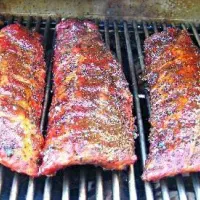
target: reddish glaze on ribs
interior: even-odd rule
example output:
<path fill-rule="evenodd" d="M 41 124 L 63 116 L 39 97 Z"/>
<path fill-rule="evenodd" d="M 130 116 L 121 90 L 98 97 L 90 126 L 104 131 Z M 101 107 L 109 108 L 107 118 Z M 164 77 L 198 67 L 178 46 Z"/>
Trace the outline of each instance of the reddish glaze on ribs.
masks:
<path fill-rule="evenodd" d="M 101 166 L 106 169 L 112 169 L 123 170 L 126 166 L 135 162 L 136 158 L 134 151 L 134 120 L 132 116 L 132 96 L 128 88 L 128 84 L 125 78 L 120 65 L 114 58 L 109 50 L 106 49 L 96 25 L 88 21 L 68 20 L 60 23 L 56 28 L 57 36 L 53 68 L 54 78 L 54 94 L 50 112 L 48 132 L 45 145 L 43 163 L 40 169 L 40 173 L 44 175 L 49 175 L 54 174 L 57 170 L 67 166 L 75 165 L 90 164 Z"/>
<path fill-rule="evenodd" d="M 38 172 L 38 164 L 40 157 L 41 149 L 43 145 L 43 137 L 41 134 L 39 129 L 43 95 L 44 91 L 43 89 L 45 84 L 45 63 L 43 57 L 43 49 L 41 44 L 39 35 L 35 33 L 30 32 L 18 24 L 14 24 L 3 28 L 0 32 L 0 163 L 8 167 L 12 170 L 32 176 L 37 176 Z"/>
<path fill-rule="evenodd" d="M 145 60 L 146 64 L 146 76 L 150 88 L 151 106 L 151 114 L 150 121 L 152 126 L 149 139 L 150 141 L 150 152 L 148 157 L 143 175 L 143 180 L 150 181 L 154 181 L 169 176 L 173 176 L 180 173 L 200 171 L 200 86 L 200 50 L 194 45 L 187 32 L 171 28 L 166 31 L 154 35 L 145 41 L 145 52 L 146 56 Z"/>

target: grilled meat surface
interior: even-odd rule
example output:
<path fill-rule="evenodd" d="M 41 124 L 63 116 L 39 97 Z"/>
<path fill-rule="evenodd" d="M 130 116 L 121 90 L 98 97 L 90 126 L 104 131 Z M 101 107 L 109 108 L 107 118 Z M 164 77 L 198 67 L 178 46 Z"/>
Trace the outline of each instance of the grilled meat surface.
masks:
<path fill-rule="evenodd" d="M 43 49 L 41 44 L 39 35 L 35 33 L 30 32 L 18 24 L 14 24 L 5 27 L 0 32 L 0 163 L 8 167 L 12 170 L 32 176 L 37 176 L 38 172 L 38 163 L 40 159 L 40 152 L 43 145 L 43 137 L 39 129 L 43 95 L 44 94 L 45 76 L 45 63 L 43 57 Z"/>
<path fill-rule="evenodd" d="M 43 163 L 40 169 L 40 173 L 44 175 L 49 175 L 54 174 L 57 170 L 67 166 L 75 165 L 90 164 L 101 166 L 106 169 L 116 169 L 120 170 L 135 162 L 136 158 L 134 151 L 134 120 L 132 116 L 132 96 L 128 88 L 128 84 L 125 78 L 120 65 L 114 58 L 109 50 L 106 49 L 96 25 L 89 21 L 67 20 L 57 25 L 56 29 L 57 35 L 54 59 L 53 71 L 54 77 L 54 94 L 50 111 L 48 130 L 45 145 Z"/>
<path fill-rule="evenodd" d="M 145 40 L 145 52 L 146 56 L 145 60 L 146 64 L 146 78 L 150 87 L 151 109 L 151 114 L 150 121 L 152 126 L 149 139 L 150 143 L 150 152 L 148 157 L 143 175 L 143 180 L 150 181 L 154 181 L 168 176 L 172 176 L 180 173 L 200 171 L 200 115 L 200 50 L 194 45 L 187 32 L 171 28 L 161 33 L 157 33 Z"/>

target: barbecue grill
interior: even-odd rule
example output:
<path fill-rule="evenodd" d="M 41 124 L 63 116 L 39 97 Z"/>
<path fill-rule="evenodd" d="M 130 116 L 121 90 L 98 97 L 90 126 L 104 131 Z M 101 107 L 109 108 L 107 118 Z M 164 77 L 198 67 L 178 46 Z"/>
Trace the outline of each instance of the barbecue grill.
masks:
<path fill-rule="evenodd" d="M 164 23 L 145 21 L 122 21 L 94 20 L 98 25 L 103 38 L 108 49 L 109 47 L 123 65 L 123 70 L 130 85 L 130 89 L 134 97 L 134 113 L 136 120 L 137 131 L 139 135 L 136 141 L 136 153 L 138 160 L 135 165 L 127 168 L 127 170 L 121 172 L 113 171 L 104 171 L 100 168 L 92 166 L 74 166 L 58 172 L 56 176 L 52 177 L 44 177 L 33 179 L 27 176 L 15 173 L 0 165 L 0 199 L 8 199 L 12 200 L 21 199 L 31 200 L 33 199 L 42 200 L 40 199 L 48 200 L 52 199 L 59 200 L 78 199 L 83 200 L 87 199 L 91 200 L 95 199 L 99 200 L 106 199 L 123 200 L 128 199 L 132 200 L 139 199 L 143 200 L 164 199 L 162 200 L 175 199 L 185 200 L 188 199 L 200 199 L 200 181 L 198 173 L 179 175 L 172 178 L 168 178 L 153 183 L 143 182 L 140 177 L 147 154 L 148 146 L 148 140 L 149 126 L 148 119 L 150 112 L 150 108 L 148 90 L 145 84 L 141 81 L 140 76 L 144 69 L 143 50 L 143 43 L 145 38 L 154 33 L 164 30 L 168 27 L 177 27 L 181 29 L 187 29 L 195 43 L 200 47 L 200 37 L 199 39 L 200 29 L 199 24 L 186 23 Z M 61 18 L 53 19 L 49 18 L 45 19 L 32 17 L 25 18 L 21 17 L 5 17 L 1 16 L 0 23 L 1 28 L 5 25 L 17 22 L 25 26 L 30 29 L 34 29 L 43 35 L 45 54 L 47 69 L 46 90 L 43 105 L 43 112 L 41 122 L 41 131 L 45 134 L 47 123 L 47 117 L 52 95 L 52 76 L 51 69 L 53 52 L 53 48 L 55 40 L 55 27 Z"/>

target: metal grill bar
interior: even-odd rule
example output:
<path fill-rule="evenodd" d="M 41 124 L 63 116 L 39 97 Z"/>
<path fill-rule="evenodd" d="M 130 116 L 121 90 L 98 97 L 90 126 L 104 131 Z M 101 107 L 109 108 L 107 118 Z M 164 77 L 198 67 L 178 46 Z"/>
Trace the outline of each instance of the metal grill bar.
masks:
<path fill-rule="evenodd" d="M 43 47 L 44 45 L 44 50 L 46 50 L 47 44 L 49 33 L 51 21 L 51 18 L 49 17 L 46 22 L 44 33 L 44 40 Z"/>
<path fill-rule="evenodd" d="M 49 98 L 49 96 L 51 88 L 51 75 L 52 77 L 51 70 L 51 66 L 50 57 L 52 56 L 48 56 L 46 52 L 46 56 L 48 60 L 47 59 L 47 63 L 46 61 L 48 67 L 47 68 L 47 80 L 45 94 L 43 109 L 41 120 L 40 129 L 43 134 L 44 129 L 47 112 L 49 101 L 50 96 Z M 46 49 L 47 41 L 48 37 L 48 33 L 50 26 L 50 17 L 47 21 L 45 28 L 44 35 L 44 49 Z"/>
<path fill-rule="evenodd" d="M 184 184 L 183 179 L 181 175 L 177 175 L 176 178 L 177 186 L 180 200 L 187 200 L 187 198 Z"/>
<path fill-rule="evenodd" d="M 39 32 L 42 18 L 41 17 L 37 17 L 36 22 L 35 31 L 38 32 Z"/>
<path fill-rule="evenodd" d="M 146 39 L 148 36 L 149 38 L 149 32 L 148 31 L 146 22 L 144 20 L 143 25 L 143 27 Z"/>
<path fill-rule="evenodd" d="M 109 50 L 110 48 L 110 43 L 109 34 L 108 25 L 108 21 L 106 20 L 104 24 L 105 40 L 106 44 L 106 46 Z"/>
<path fill-rule="evenodd" d="M 33 178 L 29 178 L 28 188 L 27 191 L 26 200 L 33 200 L 34 198 L 35 183 Z"/>
<path fill-rule="evenodd" d="M 21 15 L 17 21 L 19 24 L 22 24 L 23 20 L 23 17 Z"/>
<path fill-rule="evenodd" d="M 113 171 L 112 174 L 112 184 L 113 196 L 113 200 L 120 200 L 120 193 L 119 180 L 119 176 L 117 172 L 115 171 Z"/>
<path fill-rule="evenodd" d="M 86 200 L 87 198 L 86 183 L 86 174 L 84 173 L 86 173 L 84 168 L 81 168 L 80 173 L 80 180 L 79 189 L 80 187 L 79 192 L 79 200 Z"/>
<path fill-rule="evenodd" d="M 172 27 L 175 28 L 176 28 L 176 25 L 173 23 L 171 23 Z"/>
<path fill-rule="evenodd" d="M 13 23 L 13 16 L 9 17 L 9 18 L 7 22 L 8 25 Z"/>
<path fill-rule="evenodd" d="M 184 29 L 182 30 L 187 30 L 184 24 L 181 24 L 181 27 Z"/>
<path fill-rule="evenodd" d="M 115 40 L 116 44 L 116 49 L 118 61 L 122 64 L 122 58 L 121 54 L 120 41 L 119 36 L 118 29 L 116 21 L 114 23 Z"/>
<path fill-rule="evenodd" d="M 26 25 L 27 29 L 30 29 L 31 27 L 32 20 L 33 20 L 31 16 L 29 17 L 28 18 Z"/>
<path fill-rule="evenodd" d="M 179 196 L 181 200 L 183 200 L 187 199 L 185 188 L 183 180 L 182 175 L 177 175 L 179 176 L 176 176 L 175 180 L 176 178 L 176 180 L 178 191 Z"/>
<path fill-rule="evenodd" d="M 132 164 L 129 168 L 129 175 L 128 173 L 129 181 L 129 199 L 132 200 L 137 200 L 136 186 L 135 181 L 134 167 Z"/>
<path fill-rule="evenodd" d="M 70 187 L 69 174 L 69 170 L 65 170 L 63 175 L 63 179 L 62 192 L 62 200 L 69 200 L 70 198 Z"/>
<path fill-rule="evenodd" d="M 124 22 L 124 32 L 126 43 L 127 51 L 128 55 L 129 67 L 131 74 L 132 84 L 132 88 L 134 95 L 135 102 L 135 106 L 137 117 L 138 129 L 139 133 L 141 150 L 142 158 L 142 165 L 144 166 L 146 158 L 146 147 L 145 143 L 144 130 L 142 116 L 140 106 L 140 102 L 138 96 L 138 90 L 136 76 L 134 68 L 132 51 L 131 48 L 130 38 L 129 36 L 127 24 L 128 23 Z M 144 184 L 145 188 L 146 197 L 148 200 L 153 199 L 153 192 L 151 184 L 149 182 L 145 182 Z"/>
<path fill-rule="evenodd" d="M 163 25 L 163 30 L 167 30 L 167 26 L 164 22 Z"/>
<path fill-rule="evenodd" d="M 136 22 L 134 20 L 133 25 L 135 36 L 136 43 L 137 47 L 138 57 L 140 62 L 141 70 L 144 71 L 144 58 L 142 52 L 141 44 L 140 37 L 139 36 Z"/>
<path fill-rule="evenodd" d="M 148 113 L 150 114 L 150 109 L 151 111 L 150 104 L 150 99 L 147 89 L 146 91 L 146 87 L 145 90 L 144 90 L 146 98 L 147 104 Z M 144 22 L 143 25 L 144 32 L 145 34 L 145 38 L 148 38 L 149 36 L 149 32 L 147 28 L 146 22 Z M 145 67 L 144 66 L 140 67 L 144 69 Z M 139 64 L 142 65 L 142 63 Z"/>
<path fill-rule="evenodd" d="M 96 200 L 103 200 L 103 184 L 102 171 L 99 167 L 96 171 Z"/>
<path fill-rule="evenodd" d="M 157 27 L 156 22 L 153 22 L 153 28 L 155 33 L 159 32 L 158 31 Z"/>
<path fill-rule="evenodd" d="M 52 178 L 51 177 L 47 177 L 45 180 L 44 192 L 43 197 L 44 200 L 51 200 L 51 194 L 52 182 Z"/>
<path fill-rule="evenodd" d="M 197 30 L 193 24 L 189 25 L 193 28 L 192 29 L 194 35 L 199 47 L 200 47 L 200 40 L 199 35 L 197 31 Z"/>
<path fill-rule="evenodd" d="M 11 189 L 10 194 L 9 200 L 17 200 L 19 185 L 19 174 L 17 173 L 15 173 L 14 176 Z"/>
<path fill-rule="evenodd" d="M 197 200 L 200 199 L 200 183 L 199 178 L 197 174 L 191 174 L 193 185 L 195 193 L 196 198 Z"/>
<path fill-rule="evenodd" d="M 69 174 L 69 170 L 65 170 L 63 176 L 63 180 L 62 195 L 62 200 L 68 200 L 70 197 L 70 187 Z"/>
<path fill-rule="evenodd" d="M 142 52 L 140 41 L 140 38 L 138 33 L 137 28 L 136 22 L 134 22 L 133 27 L 134 25 L 134 29 L 136 42 L 138 53 L 140 60 L 140 65 L 143 72 L 145 67 L 144 65 L 144 62 Z M 164 200 L 168 200 L 170 199 L 168 189 L 167 184 L 165 180 L 163 180 L 158 183 L 159 185 L 160 183 L 161 187 L 162 195 Z M 145 95 L 147 99 L 147 105 L 149 113 L 150 115 L 150 101 L 149 96 L 147 90 L 145 90 Z M 149 35 L 148 29 L 147 29 L 146 24 L 143 24 L 144 29 L 145 34 L 145 38 L 147 38 Z M 154 25 L 154 30 L 157 30 L 157 28 L 155 24 Z"/>
<path fill-rule="evenodd" d="M 192 24 L 190 24 L 191 27 L 197 42 L 200 47 L 200 40 L 199 35 L 194 25 Z"/>
<path fill-rule="evenodd" d="M 166 180 L 161 180 L 160 182 L 161 188 L 162 196 L 164 200 L 170 200 L 168 187 L 167 184 Z"/>

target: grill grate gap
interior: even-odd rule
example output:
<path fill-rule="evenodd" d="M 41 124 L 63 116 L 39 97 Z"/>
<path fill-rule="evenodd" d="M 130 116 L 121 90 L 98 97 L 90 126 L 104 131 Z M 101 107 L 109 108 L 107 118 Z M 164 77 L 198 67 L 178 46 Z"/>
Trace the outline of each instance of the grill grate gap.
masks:
<path fill-rule="evenodd" d="M 62 198 L 62 193 L 63 187 L 65 187 L 64 191 L 67 192 L 66 183 L 64 182 L 63 184 L 64 172 L 65 171 L 61 170 L 55 175 L 57 176 L 53 176 L 52 179 L 52 186 L 51 191 L 55 191 L 53 192 L 51 192 L 51 199 L 57 199 L 61 200 Z M 66 197 L 65 200 L 67 199 Z"/>
<path fill-rule="evenodd" d="M 19 177 L 19 184 L 18 195 L 17 199 L 24 200 L 25 200 L 27 195 L 27 191 L 29 179 L 29 177 L 25 175 L 20 174 Z"/>

